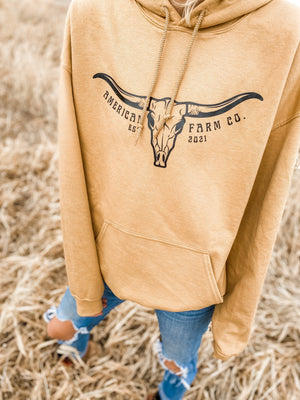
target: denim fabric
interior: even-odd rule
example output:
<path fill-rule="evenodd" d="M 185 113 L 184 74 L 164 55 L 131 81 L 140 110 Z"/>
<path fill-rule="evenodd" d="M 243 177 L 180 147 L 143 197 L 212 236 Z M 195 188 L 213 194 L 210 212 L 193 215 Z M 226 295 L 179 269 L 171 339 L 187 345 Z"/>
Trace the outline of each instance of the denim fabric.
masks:
<path fill-rule="evenodd" d="M 202 336 L 206 331 L 211 320 L 215 305 L 197 310 L 184 311 L 180 312 L 173 312 L 161 310 L 155 310 L 158 320 L 162 342 L 159 338 L 154 345 L 159 355 L 159 360 L 162 366 L 166 368 L 163 380 L 159 385 L 159 393 L 162 400 L 181 400 L 183 396 L 196 376 L 197 370 L 198 350 L 201 344 Z M 181 369 L 176 373 L 171 371 L 164 366 L 163 362 L 165 359 L 172 360 Z"/>
<path fill-rule="evenodd" d="M 206 331 L 211 320 L 215 305 L 197 310 L 174 312 L 155 309 L 158 321 L 161 338 L 157 339 L 153 347 L 158 356 L 160 364 L 165 368 L 163 379 L 158 386 L 160 396 L 162 400 L 179 400 L 183 398 L 184 394 L 189 388 L 197 373 L 197 366 L 198 350 L 201 344 L 202 336 Z M 110 311 L 124 301 L 120 299 L 113 293 L 104 281 L 105 288 L 103 298 L 107 298 L 107 307 L 103 308 L 103 314 L 96 317 L 83 317 L 78 315 L 76 309 L 76 302 L 68 287 L 65 292 L 57 309 L 53 312 L 53 307 L 44 313 L 44 318 L 47 322 L 56 311 L 57 318 L 61 320 L 71 320 L 76 332 L 73 338 L 67 341 L 57 340 L 61 344 L 66 344 L 75 348 L 82 358 L 86 352 L 91 329 L 100 323 Z M 180 370 L 176 372 L 169 370 L 164 363 L 165 360 L 172 360 Z"/>

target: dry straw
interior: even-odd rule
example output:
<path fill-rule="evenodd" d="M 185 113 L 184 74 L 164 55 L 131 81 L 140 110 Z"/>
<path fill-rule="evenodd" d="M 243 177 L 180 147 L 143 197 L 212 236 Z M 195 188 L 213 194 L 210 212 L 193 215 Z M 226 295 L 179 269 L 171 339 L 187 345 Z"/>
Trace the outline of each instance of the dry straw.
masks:
<path fill-rule="evenodd" d="M 58 194 L 56 110 L 59 56 L 67 2 L 34 0 L 0 1 L 0 130 L 1 134 L 0 195 L 0 349 L 0 399 L 28 400 L 111 399 L 145 400 L 148 389 L 155 389 L 164 373 L 151 347 L 159 333 L 154 311 L 127 301 L 116 308 L 93 331 L 93 351 L 88 359 L 71 367 L 64 366 L 56 357 L 57 342 L 48 338 L 42 314 L 53 303 L 58 304 L 67 284 L 63 256 Z M 295 169 L 291 188 L 260 301 L 249 346 L 238 356 L 225 362 L 212 358 L 212 339 L 210 330 L 205 333 L 199 353 L 199 372 L 185 398 L 191 400 L 211 399 L 216 400 L 295 400 L 300 398 L 299 364 L 300 360 L 300 292 L 299 275 L 300 261 L 300 172 Z"/>

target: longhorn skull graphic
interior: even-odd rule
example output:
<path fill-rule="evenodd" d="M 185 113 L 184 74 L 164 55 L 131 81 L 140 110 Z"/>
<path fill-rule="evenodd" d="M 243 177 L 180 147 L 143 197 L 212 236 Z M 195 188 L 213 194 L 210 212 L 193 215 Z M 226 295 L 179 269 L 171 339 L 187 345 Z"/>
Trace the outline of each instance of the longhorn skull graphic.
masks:
<path fill-rule="evenodd" d="M 165 122 L 157 138 L 155 134 L 158 129 L 161 120 L 164 116 L 171 98 L 169 97 L 158 99 L 151 97 L 147 108 L 147 112 L 148 127 L 151 133 L 151 143 L 154 154 L 154 166 L 166 168 L 169 156 L 175 145 L 177 136 L 182 132 L 187 117 L 200 118 L 212 117 L 226 112 L 245 100 L 255 98 L 263 101 L 262 96 L 254 92 L 248 92 L 239 94 L 219 103 L 213 104 L 204 104 L 186 101 L 187 102 L 179 102 L 175 100 L 171 118 Z M 115 93 L 124 103 L 137 109 L 142 110 L 147 96 L 136 95 L 128 92 L 123 89 L 116 83 L 112 77 L 104 73 L 97 73 L 92 77 L 102 79 L 106 81 Z"/>

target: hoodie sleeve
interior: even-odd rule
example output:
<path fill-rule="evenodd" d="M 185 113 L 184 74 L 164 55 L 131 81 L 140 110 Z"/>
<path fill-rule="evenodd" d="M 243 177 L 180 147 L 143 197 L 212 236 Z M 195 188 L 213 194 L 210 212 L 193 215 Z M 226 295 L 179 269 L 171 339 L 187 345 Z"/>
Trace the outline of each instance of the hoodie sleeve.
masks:
<path fill-rule="evenodd" d="M 300 142 L 300 58 L 298 49 L 286 81 L 283 85 L 284 89 L 271 132 L 266 145 L 249 199 L 246 207 L 236 236 L 226 262 L 227 289 L 224 298 L 224 302 L 216 305 L 212 320 L 213 345 L 214 349 L 213 357 L 218 359 L 225 360 L 240 353 L 246 346 L 249 340 L 262 289 L 276 239 L 280 226 L 291 183 Z"/>
<path fill-rule="evenodd" d="M 68 282 L 70 290 L 76 301 L 78 314 L 82 316 L 90 316 L 102 312 L 102 297 L 104 290 L 103 280 L 101 276 L 89 203 L 84 171 L 84 165 L 81 152 L 80 136 L 76 116 L 76 108 L 74 102 L 72 80 L 70 19 L 70 8 L 68 9 L 66 21 L 59 73 L 58 106 L 58 142 L 59 164 L 59 185 L 63 244 Z"/>

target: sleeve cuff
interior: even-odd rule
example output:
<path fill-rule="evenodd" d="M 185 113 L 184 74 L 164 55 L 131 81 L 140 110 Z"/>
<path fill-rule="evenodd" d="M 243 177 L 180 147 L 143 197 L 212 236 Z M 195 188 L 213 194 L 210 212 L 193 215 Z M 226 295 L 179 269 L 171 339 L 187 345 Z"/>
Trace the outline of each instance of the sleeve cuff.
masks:
<path fill-rule="evenodd" d="M 81 300 L 75 297 L 77 309 L 77 313 L 81 316 L 92 316 L 96 314 L 100 313 L 103 311 L 102 298 L 98 300 Z"/>
<path fill-rule="evenodd" d="M 216 349 L 216 345 L 215 347 L 214 345 L 213 358 L 218 359 L 225 361 L 226 361 L 230 358 L 236 355 L 237 354 L 230 355 L 226 355 Z"/>

